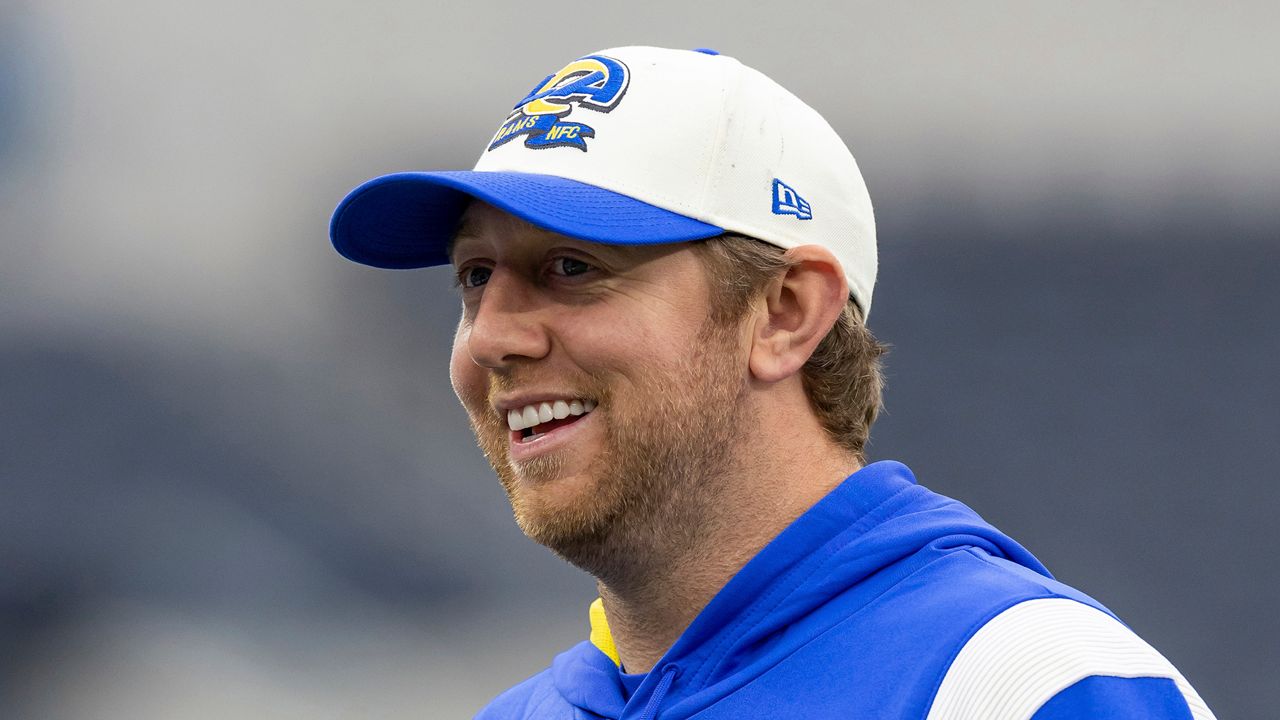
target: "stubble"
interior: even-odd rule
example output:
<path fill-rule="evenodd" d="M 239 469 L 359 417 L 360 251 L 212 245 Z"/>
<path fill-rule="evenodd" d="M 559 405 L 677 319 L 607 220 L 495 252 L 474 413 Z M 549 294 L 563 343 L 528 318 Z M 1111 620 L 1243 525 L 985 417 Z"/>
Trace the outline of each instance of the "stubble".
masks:
<path fill-rule="evenodd" d="M 533 487 L 558 480 L 566 466 L 561 453 L 531 459 L 514 468 L 507 455 L 508 429 L 494 412 L 469 413 L 476 436 L 511 502 L 516 521 L 525 534 L 612 587 L 621 588 L 653 575 L 655 563 L 672 561 L 694 550 L 716 526 L 717 507 L 725 501 L 734 447 L 753 425 L 741 400 L 746 390 L 734 335 L 709 319 L 700 331 L 692 353 L 669 367 L 652 373 L 629 385 L 625 394 L 615 392 L 599 377 L 587 377 L 574 388 L 598 400 L 604 435 L 603 447 L 588 465 L 589 482 L 574 502 L 553 504 Z M 495 385 L 518 386 L 513 377 L 495 378 Z"/>

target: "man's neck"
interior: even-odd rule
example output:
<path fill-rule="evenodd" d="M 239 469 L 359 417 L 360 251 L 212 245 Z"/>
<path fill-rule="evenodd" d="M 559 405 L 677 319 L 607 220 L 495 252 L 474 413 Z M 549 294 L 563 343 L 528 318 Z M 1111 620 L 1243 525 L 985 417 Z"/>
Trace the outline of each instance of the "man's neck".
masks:
<path fill-rule="evenodd" d="M 644 564 L 644 571 L 623 581 L 598 583 L 610 630 L 625 672 L 649 672 L 711 599 L 753 556 L 803 513 L 860 466 L 842 453 L 832 453 L 829 446 L 824 454 L 796 454 L 791 457 L 828 458 L 827 462 L 811 459 L 800 465 L 794 462 L 756 463 L 750 476 L 739 475 L 735 495 L 710 511 L 696 531 L 698 539 L 675 552 L 663 552 L 664 548 L 654 548 L 651 557 L 661 558 L 661 562 Z"/>

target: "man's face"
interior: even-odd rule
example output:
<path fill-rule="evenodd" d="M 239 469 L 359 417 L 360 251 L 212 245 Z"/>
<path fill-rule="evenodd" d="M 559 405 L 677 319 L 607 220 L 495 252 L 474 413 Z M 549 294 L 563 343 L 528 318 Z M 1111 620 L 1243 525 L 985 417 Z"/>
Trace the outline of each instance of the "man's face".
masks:
<path fill-rule="evenodd" d="M 601 577 L 619 550 L 650 547 L 655 535 L 689 535 L 702 507 L 723 491 L 713 478 L 724 473 L 734 440 L 750 433 L 739 401 L 746 384 L 746 357 L 736 332 L 711 323 L 708 308 L 709 285 L 703 265 L 689 245 L 618 247 L 580 241 L 538 229 L 478 201 L 467 212 L 451 252 L 464 304 L 451 359 L 451 379 L 480 443 L 511 500 L 518 523 L 527 535 Z"/>

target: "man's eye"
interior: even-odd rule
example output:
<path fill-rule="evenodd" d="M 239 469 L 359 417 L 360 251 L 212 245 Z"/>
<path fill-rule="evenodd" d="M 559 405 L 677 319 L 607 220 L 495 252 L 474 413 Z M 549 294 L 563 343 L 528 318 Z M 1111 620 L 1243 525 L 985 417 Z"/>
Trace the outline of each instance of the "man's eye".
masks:
<path fill-rule="evenodd" d="M 567 276 L 573 276 L 580 275 L 587 272 L 592 269 L 591 265 L 576 258 L 570 257 L 557 257 L 552 264 L 552 270 L 553 274 Z"/>
<path fill-rule="evenodd" d="M 459 285 L 464 288 L 474 288 L 484 285 L 488 280 L 492 272 L 490 268 L 482 267 L 467 267 L 458 272 Z"/>

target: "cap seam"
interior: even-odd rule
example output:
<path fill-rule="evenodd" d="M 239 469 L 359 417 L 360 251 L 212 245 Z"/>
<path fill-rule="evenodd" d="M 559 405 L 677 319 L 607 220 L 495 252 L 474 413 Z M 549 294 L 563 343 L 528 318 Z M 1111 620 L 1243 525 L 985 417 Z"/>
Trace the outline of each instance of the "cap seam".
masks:
<path fill-rule="evenodd" d="M 743 66 L 734 59 L 718 55 L 733 63 L 730 67 L 737 71 L 731 87 L 721 94 L 721 104 L 716 131 L 710 152 L 706 154 L 703 170 L 703 184 L 699 194 L 698 205 L 702 214 L 706 213 L 711 188 L 716 184 L 719 178 L 712 175 L 719 167 L 718 161 L 725 150 L 725 140 L 728 132 L 730 99 L 737 97 L 740 91 L 744 74 L 742 70 Z"/>

